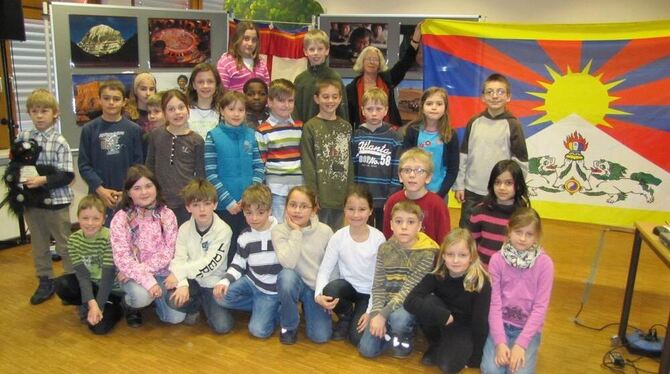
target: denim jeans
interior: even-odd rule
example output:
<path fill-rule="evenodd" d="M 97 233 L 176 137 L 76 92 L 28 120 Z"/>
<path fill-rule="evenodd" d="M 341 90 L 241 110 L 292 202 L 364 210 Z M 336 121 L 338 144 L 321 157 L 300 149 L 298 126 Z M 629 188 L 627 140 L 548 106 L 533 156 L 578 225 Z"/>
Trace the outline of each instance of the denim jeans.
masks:
<path fill-rule="evenodd" d="M 213 289 L 200 286 L 195 280 L 189 279 L 189 300 L 181 307 L 176 307 L 170 298 L 175 291 L 170 291 L 163 296 L 168 306 L 180 312 L 189 314 L 197 312 L 202 308 L 207 319 L 208 324 L 213 331 L 218 334 L 224 334 L 232 330 L 234 324 L 234 320 L 228 311 L 220 306 L 216 301 L 213 295 Z"/>
<path fill-rule="evenodd" d="M 278 224 L 283 222 L 285 206 L 286 202 L 287 196 L 278 195 L 273 193 L 272 196 L 272 215 L 277 221 Z"/>
<path fill-rule="evenodd" d="M 370 322 L 367 326 L 358 346 L 359 353 L 363 356 L 369 358 L 373 358 L 378 356 L 385 350 L 390 347 L 392 341 L 394 336 L 403 337 L 412 337 L 415 323 L 415 317 L 404 309 L 404 307 L 400 307 L 391 313 L 386 323 L 386 335 L 390 335 L 391 339 L 387 340 L 383 337 L 381 338 L 374 336 L 370 333 Z"/>
<path fill-rule="evenodd" d="M 276 326 L 276 321 L 278 316 L 279 302 L 279 296 L 261 292 L 248 277 L 244 276 L 231 284 L 223 300 L 215 300 L 219 305 L 227 309 L 243 310 L 251 312 L 251 318 L 248 327 L 251 334 L 258 338 L 267 338 L 271 336 Z"/>
<path fill-rule="evenodd" d="M 299 314 L 297 306 L 298 302 L 302 303 L 304 316 L 306 321 L 306 334 L 309 339 L 316 343 L 324 343 L 331 339 L 332 331 L 332 320 L 330 314 L 322 307 L 315 302 L 314 297 L 314 290 L 310 288 L 294 270 L 290 269 L 284 269 L 279 273 L 277 283 L 280 302 L 280 327 L 289 330 L 297 330 L 300 320 Z"/>
<path fill-rule="evenodd" d="M 186 314 L 173 309 L 168 306 L 163 297 L 158 298 L 154 300 L 146 289 L 138 283 L 133 280 L 129 280 L 121 285 L 121 286 L 125 294 L 125 303 L 130 307 L 136 309 L 141 309 L 147 307 L 153 302 L 156 308 L 156 313 L 161 321 L 172 324 L 182 323 L 185 318 Z M 168 294 L 164 284 L 165 276 L 155 276 L 156 281 L 161 288 L 163 295 Z"/>
<path fill-rule="evenodd" d="M 506 367 L 500 367 L 495 363 L 496 351 L 496 347 L 490 334 L 485 344 L 483 352 L 483 356 L 481 364 L 481 372 L 485 374 L 500 374 L 513 373 Z M 531 340 L 525 351 L 525 366 L 514 373 L 517 374 L 531 374 L 535 372 L 537 361 L 537 354 L 541 339 L 541 333 L 538 332 Z M 505 324 L 504 327 L 507 340 L 507 346 L 511 349 L 523 329 Z"/>

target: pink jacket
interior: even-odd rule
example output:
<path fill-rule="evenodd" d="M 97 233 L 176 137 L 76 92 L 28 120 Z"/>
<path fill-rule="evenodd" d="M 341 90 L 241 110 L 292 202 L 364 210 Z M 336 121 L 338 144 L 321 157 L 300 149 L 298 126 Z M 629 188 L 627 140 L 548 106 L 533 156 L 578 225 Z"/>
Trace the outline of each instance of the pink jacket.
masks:
<path fill-rule="evenodd" d="M 114 216 L 110 225 L 110 240 L 112 248 L 114 262 L 119 272 L 140 284 L 147 290 L 157 283 L 154 275 L 167 276 L 169 272 L 168 267 L 174 255 L 178 229 L 176 217 L 170 209 L 164 206 L 154 211 L 138 208 L 129 212 L 120 209 Z M 129 215 L 134 217 L 131 222 Z"/>
<path fill-rule="evenodd" d="M 254 67 L 253 71 L 249 70 L 246 66 L 242 65 L 242 69 L 238 70 L 236 60 L 228 53 L 224 53 L 221 57 L 217 64 L 217 68 L 222 82 L 223 87 L 227 90 L 233 90 L 242 92 L 244 84 L 251 78 L 259 78 L 269 85 L 270 81 L 269 72 L 266 64 L 261 58 L 259 61 Z"/>

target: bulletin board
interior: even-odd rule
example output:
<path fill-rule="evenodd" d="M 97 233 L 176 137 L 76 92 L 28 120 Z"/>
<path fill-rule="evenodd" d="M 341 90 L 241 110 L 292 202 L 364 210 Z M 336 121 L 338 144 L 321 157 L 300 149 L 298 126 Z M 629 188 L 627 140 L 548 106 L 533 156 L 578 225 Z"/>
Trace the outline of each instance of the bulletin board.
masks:
<path fill-rule="evenodd" d="M 177 77 L 181 74 L 189 76 L 193 66 L 201 62 L 216 63 L 226 49 L 228 28 L 228 15 L 223 12 L 209 11 L 74 4 L 51 3 L 49 11 L 51 25 L 55 78 L 60 109 L 61 132 L 73 149 L 78 149 L 81 125 L 100 114 L 98 92 L 99 83 L 108 79 L 119 79 L 126 86 L 127 94 L 132 88 L 132 80 L 138 72 L 150 72 L 157 78 L 159 91 L 176 87 Z M 173 82 L 174 86 L 166 86 L 164 82 Z"/>

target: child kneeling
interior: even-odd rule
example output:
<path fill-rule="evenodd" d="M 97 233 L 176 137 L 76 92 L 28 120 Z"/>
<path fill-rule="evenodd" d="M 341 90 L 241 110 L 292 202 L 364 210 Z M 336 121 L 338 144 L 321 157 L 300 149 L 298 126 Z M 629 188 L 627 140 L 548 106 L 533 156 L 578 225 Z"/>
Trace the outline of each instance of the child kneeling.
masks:
<path fill-rule="evenodd" d="M 214 288 L 214 293 L 217 303 L 227 309 L 233 309 L 251 311 L 251 318 L 249 324 L 249 330 L 252 335 L 258 338 L 267 338 L 273 333 L 278 316 L 279 300 L 277 293 L 277 277 L 282 268 L 278 261 L 271 238 L 271 230 L 277 223 L 276 219 L 270 215 L 272 207 L 272 195 L 270 190 L 267 186 L 260 184 L 254 184 L 244 191 L 240 202 L 244 216 L 249 227 L 243 230 L 237 240 L 237 249 L 232 262 L 223 277 Z"/>
<path fill-rule="evenodd" d="M 420 206 L 408 199 L 394 204 L 391 214 L 391 228 L 394 236 L 380 246 L 378 251 L 372 288 L 369 327 L 366 328 L 358 346 L 360 354 L 369 358 L 377 357 L 386 349 L 391 348 L 394 357 L 401 358 L 408 357 L 413 348 L 413 330 L 416 318 L 404 309 L 403 304 L 407 295 L 431 269 L 434 257 L 438 249 L 438 244 L 420 230 L 424 217 Z"/>
<path fill-rule="evenodd" d="M 222 277 L 225 270 L 232 232 L 229 226 L 215 214 L 218 199 L 215 187 L 209 182 L 201 178 L 196 178 L 188 183 L 181 192 L 187 211 L 191 214 L 191 218 L 180 226 L 175 249 L 175 255 L 170 264 L 170 274 L 165 281 L 165 286 L 170 292 L 166 293 L 165 300 L 170 307 L 187 314 L 184 323 L 191 324 L 196 322 L 201 307 L 203 309 L 209 325 L 215 333 L 227 333 L 232 329 L 234 322 L 229 313 L 215 302 L 213 288 Z"/>

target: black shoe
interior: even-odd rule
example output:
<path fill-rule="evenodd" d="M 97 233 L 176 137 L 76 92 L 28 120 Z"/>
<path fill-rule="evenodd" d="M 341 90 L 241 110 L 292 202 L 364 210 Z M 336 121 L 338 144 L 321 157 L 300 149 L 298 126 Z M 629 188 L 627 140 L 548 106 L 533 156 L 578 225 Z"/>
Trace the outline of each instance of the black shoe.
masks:
<path fill-rule="evenodd" d="M 435 359 L 435 355 L 437 351 L 437 349 L 435 345 L 429 345 L 428 349 L 426 351 L 422 357 L 421 362 L 422 365 L 427 366 L 435 366 L 436 364 Z"/>
<path fill-rule="evenodd" d="M 353 316 L 353 310 L 349 311 L 351 312 L 339 316 L 339 319 L 334 328 L 332 336 L 332 340 L 339 341 L 344 340 L 347 338 L 351 324 Z"/>
<path fill-rule="evenodd" d="M 143 321 L 142 317 L 141 310 L 135 309 L 130 309 L 126 310 L 125 315 L 126 321 L 128 326 L 132 328 L 137 328 L 142 326 L 143 325 Z"/>
<path fill-rule="evenodd" d="M 392 337 L 392 356 L 395 358 L 407 358 L 411 353 L 413 349 L 411 338 L 404 336 L 402 337 L 397 335 Z"/>
<path fill-rule="evenodd" d="M 39 276 L 39 284 L 36 290 L 30 299 L 30 303 L 34 305 L 40 304 L 52 297 L 55 292 L 56 287 L 54 280 L 49 278 L 46 276 Z"/>
<path fill-rule="evenodd" d="M 57 262 L 62 260 L 62 258 L 58 253 L 54 252 L 51 253 L 51 258 L 53 262 Z"/>
<path fill-rule="evenodd" d="M 297 329 L 295 330 L 287 330 L 282 328 L 280 332 L 280 338 L 279 336 L 280 343 L 287 345 L 292 345 L 296 343 L 297 341 Z"/>

